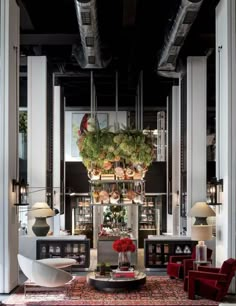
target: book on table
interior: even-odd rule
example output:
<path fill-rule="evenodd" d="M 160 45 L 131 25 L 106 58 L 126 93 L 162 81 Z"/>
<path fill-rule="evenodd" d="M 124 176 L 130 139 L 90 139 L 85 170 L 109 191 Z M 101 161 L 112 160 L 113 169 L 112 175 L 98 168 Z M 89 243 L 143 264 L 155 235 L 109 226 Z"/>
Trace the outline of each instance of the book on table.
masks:
<path fill-rule="evenodd" d="M 114 279 L 115 278 L 135 278 L 135 271 L 126 271 L 114 270 L 112 275 Z"/>

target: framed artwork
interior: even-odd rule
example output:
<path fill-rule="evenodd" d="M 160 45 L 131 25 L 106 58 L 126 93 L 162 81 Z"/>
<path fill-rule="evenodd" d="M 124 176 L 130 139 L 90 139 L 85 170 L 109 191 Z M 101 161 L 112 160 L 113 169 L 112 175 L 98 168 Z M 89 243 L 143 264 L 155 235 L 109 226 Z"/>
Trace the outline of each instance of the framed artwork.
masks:
<path fill-rule="evenodd" d="M 90 116 L 90 111 L 78 111 L 74 110 L 74 111 L 69 110 L 65 112 L 65 133 L 64 137 L 65 151 L 65 162 L 70 161 L 82 161 L 77 143 L 81 136 L 81 132 L 86 128 L 87 121 Z M 96 114 L 97 118 L 97 124 L 99 127 L 101 129 L 109 127 L 112 131 L 116 116 L 116 113 L 111 111 L 106 112 L 102 112 L 98 111 Z M 127 125 L 127 112 L 123 111 L 118 111 L 118 121 L 122 127 Z"/>
<path fill-rule="evenodd" d="M 66 141 L 67 143 L 70 138 L 70 142 L 66 144 L 67 151 L 67 155 L 69 155 L 69 160 L 78 161 L 82 161 L 78 146 L 77 144 L 82 133 L 87 127 L 87 121 L 90 117 L 90 113 L 80 112 L 71 112 L 71 116 L 67 122 L 67 133 L 65 141 Z M 97 116 L 97 123 L 100 129 L 102 129 L 108 127 L 108 114 L 106 113 L 98 113 Z M 68 160 L 68 156 L 66 159 Z"/>

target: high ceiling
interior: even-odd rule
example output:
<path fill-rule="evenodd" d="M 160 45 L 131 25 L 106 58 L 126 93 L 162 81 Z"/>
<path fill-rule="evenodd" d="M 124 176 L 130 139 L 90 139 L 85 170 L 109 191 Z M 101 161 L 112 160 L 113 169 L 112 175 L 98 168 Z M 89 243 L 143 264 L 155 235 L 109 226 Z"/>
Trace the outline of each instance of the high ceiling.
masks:
<path fill-rule="evenodd" d="M 144 82 L 143 90 L 144 96 L 143 102 L 145 106 L 156 107 L 164 107 L 171 85 L 176 83 L 177 79 L 157 75 L 157 64 L 171 28 L 174 22 L 182 0 L 96 0 L 97 24 L 101 50 L 105 60 L 110 59 L 109 63 L 105 68 L 93 69 L 95 82 L 98 106 L 106 106 L 115 107 L 115 70 L 119 75 L 119 107 L 134 107 L 138 81 L 141 69 L 143 70 Z M 81 39 L 74 0 L 18 0 L 21 14 L 21 46 L 22 64 L 21 71 L 24 71 L 24 56 L 33 55 L 46 55 L 51 68 L 56 76 L 56 81 L 64 87 L 64 92 L 68 106 L 84 106 L 90 104 L 90 69 L 82 68 L 73 52 L 75 46 L 80 46 Z M 179 54 L 176 67 L 184 67 L 187 55 L 209 55 L 209 77 L 214 76 L 214 59 L 215 37 L 215 7 L 218 0 L 204 0 L 195 20 L 187 36 Z"/>

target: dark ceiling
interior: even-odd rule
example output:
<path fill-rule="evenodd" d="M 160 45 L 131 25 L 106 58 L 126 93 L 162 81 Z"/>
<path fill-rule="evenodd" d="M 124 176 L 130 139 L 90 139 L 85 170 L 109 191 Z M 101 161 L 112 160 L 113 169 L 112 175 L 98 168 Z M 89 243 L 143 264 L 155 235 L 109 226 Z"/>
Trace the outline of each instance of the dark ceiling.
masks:
<path fill-rule="evenodd" d="M 106 68 L 94 69 L 94 76 L 98 105 L 114 107 L 115 103 L 115 71 L 119 72 L 119 107 L 134 107 L 137 84 L 141 70 L 143 70 L 144 80 L 144 107 L 161 107 L 165 105 L 167 96 L 172 84 L 176 83 L 177 79 L 161 77 L 157 73 L 157 61 L 164 44 L 165 38 L 172 25 L 181 2 L 181 0 L 97 0 L 97 23 L 102 49 L 111 56 L 111 61 Z M 64 92 L 68 106 L 85 106 L 90 104 L 90 69 L 82 69 L 72 54 L 73 45 L 80 42 L 79 26 L 77 20 L 74 0 L 18 0 L 21 11 L 21 46 L 22 64 L 21 71 L 24 71 L 24 56 L 33 55 L 46 55 L 51 68 L 56 75 L 56 81 L 64 88 Z M 218 0 L 205 0 L 203 3 L 178 57 L 178 66 L 184 67 L 187 55 L 209 55 L 209 80 L 213 82 L 214 75 L 215 23 L 215 7 Z M 209 99 L 214 99 L 213 89 Z"/>

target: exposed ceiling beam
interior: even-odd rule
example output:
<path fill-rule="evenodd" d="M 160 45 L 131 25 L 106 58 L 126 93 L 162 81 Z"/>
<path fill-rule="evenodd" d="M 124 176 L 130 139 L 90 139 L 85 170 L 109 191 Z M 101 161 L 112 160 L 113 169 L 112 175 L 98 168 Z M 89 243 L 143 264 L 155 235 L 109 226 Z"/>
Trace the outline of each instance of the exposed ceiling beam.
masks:
<path fill-rule="evenodd" d="M 76 43 L 80 40 L 80 38 L 79 34 L 66 34 L 56 33 L 54 34 L 21 34 L 20 37 L 20 44 L 23 45 L 72 45 Z"/>
<path fill-rule="evenodd" d="M 18 2 L 20 9 L 20 21 L 21 29 L 25 31 L 28 30 L 32 30 L 30 31 L 34 30 L 34 27 L 30 17 L 27 10 L 21 0 L 16 1 Z"/>

